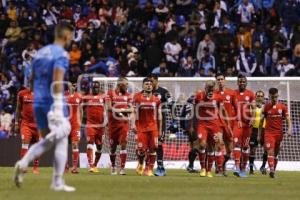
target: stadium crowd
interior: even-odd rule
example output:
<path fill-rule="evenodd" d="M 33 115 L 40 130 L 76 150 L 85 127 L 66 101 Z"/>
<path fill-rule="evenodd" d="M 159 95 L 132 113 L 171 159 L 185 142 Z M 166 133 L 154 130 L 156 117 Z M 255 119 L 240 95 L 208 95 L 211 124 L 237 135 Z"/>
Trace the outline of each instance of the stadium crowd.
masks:
<path fill-rule="evenodd" d="M 13 117 L 7 115 L 13 113 L 17 91 L 28 83 L 28 75 L 31 71 L 31 61 L 39 48 L 53 41 L 53 32 L 55 25 L 61 20 L 69 20 L 76 28 L 73 42 L 69 50 L 70 60 L 70 69 L 67 77 L 71 82 L 75 82 L 81 73 L 99 73 L 109 77 L 122 76 L 145 76 L 151 72 L 160 76 L 199 77 L 213 76 L 217 72 L 222 72 L 229 76 L 234 76 L 239 73 L 249 76 L 300 76 L 300 64 L 296 49 L 300 42 L 300 0 L 216 0 L 212 1 L 204 0 L 55 0 L 48 1 L 42 0 L 1 0 L 0 5 L 0 109 L 2 118 L 9 119 Z M 5 128 L 1 126 L 0 131 Z"/>

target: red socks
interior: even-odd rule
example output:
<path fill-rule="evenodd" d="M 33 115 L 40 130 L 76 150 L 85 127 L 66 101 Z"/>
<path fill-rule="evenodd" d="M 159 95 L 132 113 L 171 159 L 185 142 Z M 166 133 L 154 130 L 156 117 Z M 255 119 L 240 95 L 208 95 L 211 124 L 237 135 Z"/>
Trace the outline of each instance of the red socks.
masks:
<path fill-rule="evenodd" d="M 234 148 L 233 152 L 234 162 L 235 160 L 235 165 L 236 169 L 240 169 L 240 163 L 241 153 L 241 149 L 237 147 L 235 148 Z"/>
<path fill-rule="evenodd" d="M 206 155 L 205 150 L 200 150 L 200 152 L 198 154 L 199 159 L 200 163 L 201 169 L 205 169 L 206 167 Z"/>
<path fill-rule="evenodd" d="M 127 156 L 127 150 L 120 150 L 120 159 L 121 169 L 124 169 L 125 167 Z"/>

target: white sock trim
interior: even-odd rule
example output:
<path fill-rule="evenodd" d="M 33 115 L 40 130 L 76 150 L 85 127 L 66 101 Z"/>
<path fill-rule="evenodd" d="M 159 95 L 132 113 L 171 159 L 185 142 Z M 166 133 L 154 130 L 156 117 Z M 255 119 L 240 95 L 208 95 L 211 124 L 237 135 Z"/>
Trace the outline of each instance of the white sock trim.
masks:
<path fill-rule="evenodd" d="M 22 149 L 27 149 L 28 151 L 29 147 L 29 144 L 22 144 Z"/>
<path fill-rule="evenodd" d="M 120 150 L 120 154 L 127 154 L 127 150 Z"/>
<path fill-rule="evenodd" d="M 87 144 L 87 149 L 93 149 L 94 147 L 94 145 L 92 144 Z"/>

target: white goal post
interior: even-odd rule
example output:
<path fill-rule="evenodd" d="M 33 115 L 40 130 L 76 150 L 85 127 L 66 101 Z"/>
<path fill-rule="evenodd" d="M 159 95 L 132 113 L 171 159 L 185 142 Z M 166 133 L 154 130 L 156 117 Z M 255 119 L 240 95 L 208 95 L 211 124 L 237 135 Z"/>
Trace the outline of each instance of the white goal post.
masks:
<path fill-rule="evenodd" d="M 248 88 L 255 92 L 255 91 L 260 90 L 264 91 L 267 99 L 268 97 L 268 89 L 272 87 L 278 88 L 280 97 L 279 99 L 288 106 L 288 110 L 292 120 L 293 128 L 293 137 L 289 138 L 284 136 L 281 152 L 279 156 L 279 163 L 277 169 L 281 170 L 300 171 L 300 77 L 248 77 Z M 171 94 L 175 102 L 183 102 L 198 89 L 204 90 L 204 83 L 209 80 L 216 80 L 212 78 L 193 77 L 191 78 L 177 77 L 161 77 L 159 80 L 159 85 L 166 88 Z M 183 134 L 179 131 L 176 138 L 172 139 L 167 137 L 164 146 L 164 164 L 166 168 L 174 168 L 178 169 L 187 167 L 188 159 L 189 145 L 187 136 Z M 80 83 L 83 77 L 89 77 L 90 80 L 97 81 L 104 84 L 105 91 L 115 87 L 117 78 L 102 77 L 98 75 L 84 75 L 78 78 L 78 84 Z M 126 167 L 129 168 L 136 168 L 135 141 L 133 133 L 129 133 L 128 144 L 128 157 Z M 104 146 L 103 151 L 104 155 L 101 159 L 100 163 L 100 167 L 109 167 L 110 165 L 109 156 L 105 154 L 109 153 L 109 148 L 108 135 L 105 133 L 104 140 Z M 140 91 L 142 84 L 143 77 L 129 77 L 129 91 L 133 93 Z M 228 88 L 235 89 L 237 88 L 237 77 L 226 78 L 226 84 Z M 260 166 L 263 151 L 261 147 L 257 151 L 255 164 L 256 168 Z M 80 164 L 81 167 L 86 167 L 86 156 L 83 152 L 81 155 Z M 196 159 L 195 164 L 195 168 L 199 167 L 199 163 Z M 232 160 L 229 164 L 229 168 L 234 166 Z M 171 121 L 167 120 L 167 127 L 169 122 Z M 286 126 L 285 124 L 284 130 L 286 130 Z"/>

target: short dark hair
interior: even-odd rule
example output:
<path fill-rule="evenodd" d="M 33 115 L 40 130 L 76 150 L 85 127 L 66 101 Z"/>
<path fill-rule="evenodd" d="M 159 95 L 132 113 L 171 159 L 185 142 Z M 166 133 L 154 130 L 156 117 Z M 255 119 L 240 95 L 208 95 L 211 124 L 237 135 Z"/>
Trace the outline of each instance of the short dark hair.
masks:
<path fill-rule="evenodd" d="M 223 76 L 225 80 L 226 77 L 225 74 L 224 74 L 221 72 L 217 72 L 215 76 L 216 80 L 218 76 Z"/>
<path fill-rule="evenodd" d="M 278 94 L 278 89 L 276 88 L 270 88 L 269 90 L 269 94 L 272 95 Z"/>
<path fill-rule="evenodd" d="M 153 73 L 150 74 L 146 77 L 151 79 L 152 78 L 156 80 L 158 80 L 158 75 Z"/>
<path fill-rule="evenodd" d="M 151 78 L 147 77 L 143 79 L 143 84 L 146 82 L 151 82 L 152 84 L 153 80 L 152 82 Z"/>
<path fill-rule="evenodd" d="M 64 31 L 67 31 L 65 30 L 72 32 L 74 31 L 74 27 L 68 22 L 66 21 L 62 21 L 56 25 L 55 30 L 55 36 L 59 38 L 63 38 L 64 36 Z"/>
<path fill-rule="evenodd" d="M 245 75 L 241 74 L 239 74 L 238 77 L 238 79 L 244 78 L 247 79 Z"/>

